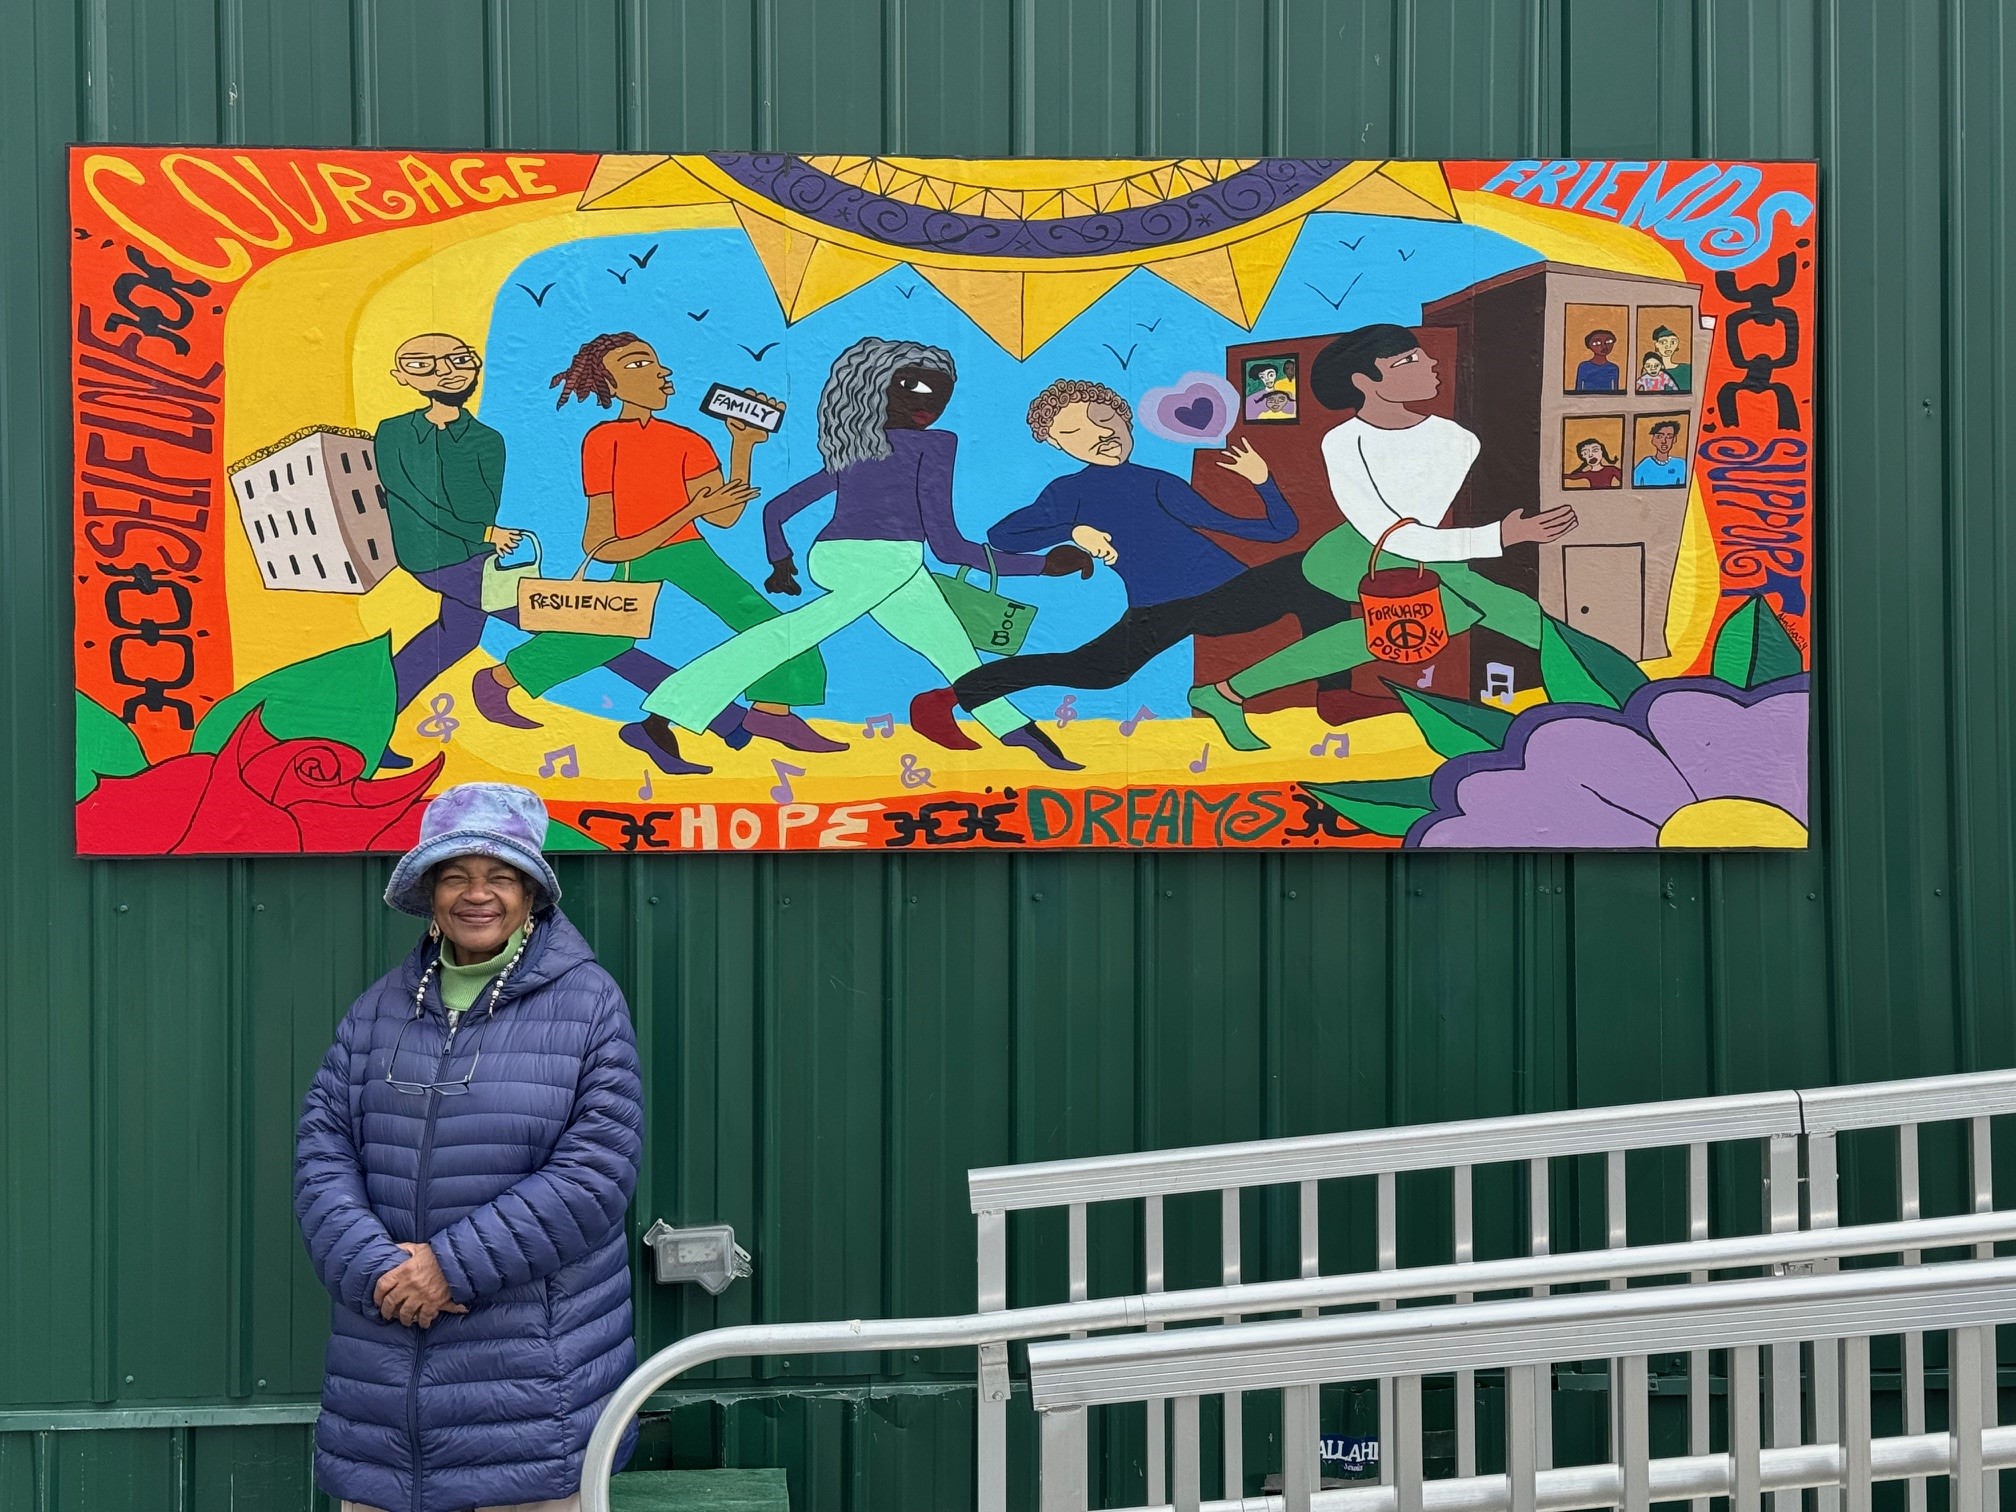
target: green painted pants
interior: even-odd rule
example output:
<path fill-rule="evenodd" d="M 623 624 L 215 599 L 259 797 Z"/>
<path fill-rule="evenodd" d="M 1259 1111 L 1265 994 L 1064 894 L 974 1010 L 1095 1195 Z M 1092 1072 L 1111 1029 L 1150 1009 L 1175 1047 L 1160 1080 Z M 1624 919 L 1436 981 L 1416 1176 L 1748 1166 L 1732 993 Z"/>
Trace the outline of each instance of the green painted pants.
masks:
<path fill-rule="evenodd" d="M 1539 645 L 1542 615 L 1538 604 L 1531 597 L 1482 576 L 1463 562 L 1434 562 L 1426 565 L 1441 578 L 1444 612 L 1450 637 L 1479 623 L 1527 646 Z M 1229 678 L 1229 686 L 1243 698 L 1346 671 L 1373 659 L 1367 644 L 1363 619 L 1345 620 L 1307 636 Z M 1318 540 L 1305 554 L 1302 571 L 1310 583 L 1339 600 L 1355 601 L 1371 555 L 1372 545 L 1347 521 Z"/>
<path fill-rule="evenodd" d="M 780 617 L 780 611 L 735 572 L 704 539 L 665 545 L 629 563 L 629 580 L 660 581 L 679 588 L 738 633 Z M 608 662 L 636 644 L 632 639 L 564 632 L 541 632 L 507 654 L 505 665 L 518 684 L 534 697 Z M 747 688 L 752 701 L 810 708 L 825 702 L 826 668 L 817 648 L 810 648 L 781 662 Z"/>
<path fill-rule="evenodd" d="M 921 654 L 949 682 L 981 665 L 968 635 L 923 564 L 923 546 L 913 541 L 815 541 L 807 556 L 807 575 L 825 594 L 739 634 L 686 664 L 643 700 L 643 707 L 690 731 L 701 732 L 746 687 L 754 698 L 756 683 L 791 658 L 814 654 L 812 648 L 866 614 L 898 641 Z M 985 728 L 998 737 L 1030 721 L 1010 703 L 999 698 L 972 711 Z"/>

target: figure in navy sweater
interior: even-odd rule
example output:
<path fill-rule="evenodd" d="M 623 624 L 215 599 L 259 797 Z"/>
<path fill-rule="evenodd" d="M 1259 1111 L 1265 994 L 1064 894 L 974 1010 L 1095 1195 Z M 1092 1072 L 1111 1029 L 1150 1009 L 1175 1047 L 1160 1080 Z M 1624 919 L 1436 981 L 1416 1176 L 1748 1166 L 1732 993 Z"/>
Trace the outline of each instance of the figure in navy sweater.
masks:
<path fill-rule="evenodd" d="M 1105 688 L 1121 684 L 1158 655 L 1192 635 L 1225 635 L 1259 629 L 1291 613 L 1301 620 L 1305 634 L 1345 618 L 1345 604 L 1309 586 L 1297 553 L 1250 569 L 1202 532 L 1209 531 L 1256 541 L 1277 542 L 1293 536 L 1298 522 L 1260 455 L 1243 442 L 1229 449 L 1219 464 L 1253 484 L 1267 510 L 1263 519 L 1233 515 L 1218 509 L 1175 474 L 1132 464 L 1132 413 L 1126 401 L 1103 384 L 1061 379 L 1035 397 L 1027 416 L 1032 435 L 1088 465 L 1047 485 L 1034 503 L 1002 519 L 987 535 L 996 550 L 1035 553 L 1060 544 L 1073 543 L 1116 570 L 1126 586 L 1128 607 L 1111 628 L 1071 651 L 1011 656 L 962 675 L 953 683 L 957 702 L 970 709 L 1030 687 Z"/>

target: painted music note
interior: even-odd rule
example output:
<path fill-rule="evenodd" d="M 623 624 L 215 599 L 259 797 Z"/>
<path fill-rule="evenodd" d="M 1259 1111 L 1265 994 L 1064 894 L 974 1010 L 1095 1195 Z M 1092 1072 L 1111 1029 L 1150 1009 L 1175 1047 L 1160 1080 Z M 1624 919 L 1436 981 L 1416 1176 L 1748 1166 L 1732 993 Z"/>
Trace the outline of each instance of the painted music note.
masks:
<path fill-rule="evenodd" d="M 1146 706 L 1142 706 L 1136 713 L 1120 722 L 1119 731 L 1123 737 L 1131 737 L 1143 721 L 1153 720 L 1155 716 Z"/>
<path fill-rule="evenodd" d="M 1349 737 L 1343 733 L 1330 733 L 1324 735 L 1317 744 L 1310 748 L 1309 754 L 1313 756 L 1321 756 L 1328 754 L 1333 744 L 1337 757 L 1349 756 Z"/>
<path fill-rule="evenodd" d="M 1498 702 L 1510 709 L 1515 691 L 1514 670 L 1509 664 L 1491 662 L 1486 665 L 1487 678 L 1486 685 L 1480 696 L 1485 701 Z"/>
<path fill-rule="evenodd" d="M 570 744 L 546 753 L 538 774 L 542 778 L 559 777 L 579 777 L 578 754 L 574 745 Z"/>
<path fill-rule="evenodd" d="M 637 795 L 640 800 L 649 801 L 653 796 L 653 789 L 650 771 L 647 769 L 644 775 L 644 782 Z"/>
<path fill-rule="evenodd" d="M 1075 694 L 1065 694 L 1055 712 L 1054 716 L 1056 727 L 1062 729 L 1079 717 L 1077 712 Z"/>
<path fill-rule="evenodd" d="M 908 789 L 923 787 L 933 787 L 930 768 L 919 767 L 917 756 L 907 753 L 901 757 L 901 771 L 899 777 L 902 786 Z"/>
<path fill-rule="evenodd" d="M 1189 762 L 1189 769 L 1194 773 L 1202 774 L 1207 769 L 1210 747 L 1207 742 L 1199 758 Z"/>
<path fill-rule="evenodd" d="M 804 768 L 785 763 L 773 757 L 772 764 L 774 773 L 781 780 L 771 788 L 770 795 L 775 802 L 782 803 L 793 802 L 794 796 L 790 779 L 795 776 L 802 778 L 806 773 Z"/>
<path fill-rule="evenodd" d="M 455 704 L 453 695 L 444 691 L 429 701 L 430 715 L 420 720 L 416 726 L 416 733 L 426 738 L 436 738 L 445 744 L 450 741 L 455 730 L 459 728 L 460 721 L 450 716 Z"/>
<path fill-rule="evenodd" d="M 1422 674 L 1415 684 L 1416 688 L 1427 689 L 1432 687 L 1435 668 L 1431 665 L 1424 669 Z"/>
<path fill-rule="evenodd" d="M 878 733 L 885 737 L 893 738 L 893 714 L 885 713 L 868 717 L 862 731 L 863 738 L 873 739 Z"/>

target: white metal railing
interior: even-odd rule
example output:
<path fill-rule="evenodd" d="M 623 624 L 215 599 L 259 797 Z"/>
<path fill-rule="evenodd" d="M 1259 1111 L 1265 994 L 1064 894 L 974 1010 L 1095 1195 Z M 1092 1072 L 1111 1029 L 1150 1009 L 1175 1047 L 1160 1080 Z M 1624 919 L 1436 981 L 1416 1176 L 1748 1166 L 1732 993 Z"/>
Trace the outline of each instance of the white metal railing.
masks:
<path fill-rule="evenodd" d="M 1682 1209 L 1658 1214 L 1639 1201 L 1640 1220 L 1702 1240 L 1710 1232 L 1712 1149 L 1741 1144 L 1761 1149 L 1763 1180 L 1751 1190 L 1720 1193 L 1725 1204 L 1749 1205 L 1768 1231 L 1833 1227 L 1839 1218 L 1836 1130 L 1894 1128 L 1901 1219 L 1919 1213 L 1918 1126 L 1932 1121 L 1970 1120 L 1969 1163 L 1975 1211 L 1993 1208 L 1988 1120 L 2016 1110 L 2016 1070 L 1825 1089 L 1739 1095 L 1220 1145 L 983 1169 L 969 1173 L 969 1201 L 976 1218 L 979 1311 L 1007 1307 L 1010 1214 L 1062 1210 L 1066 1236 L 1061 1295 L 1072 1300 L 1089 1295 L 1089 1207 L 1128 1202 L 1139 1209 L 1142 1285 L 1153 1294 L 1165 1284 L 1164 1198 L 1183 1193 L 1218 1193 L 1218 1253 L 1224 1281 L 1236 1284 L 1242 1272 L 1241 1195 L 1247 1188 L 1295 1187 L 1300 1273 L 1317 1277 L 1323 1182 L 1368 1177 L 1374 1184 L 1376 1263 L 1383 1272 L 1398 1267 L 1399 1174 L 1447 1170 L 1450 1182 L 1451 1263 L 1466 1264 L 1474 1253 L 1476 1168 L 1522 1165 L 1530 1257 L 1550 1254 L 1552 1161 L 1564 1157 L 1601 1157 L 1601 1223 L 1610 1249 L 1625 1246 L 1632 1192 L 1626 1155 L 1638 1150 L 1685 1149 L 1687 1174 Z M 979 1512 L 1006 1512 L 1007 1413 L 1011 1392 L 1006 1344 L 979 1348 L 975 1499 Z M 1774 1433 L 1785 1437 L 1799 1428 L 1801 1368 L 1797 1351 L 1767 1356 Z M 1285 1397 L 1283 1436 L 1305 1458 L 1297 1473 L 1314 1479 L 1319 1451 L 1318 1396 L 1312 1388 Z M 1693 1454 L 1708 1451 L 1710 1408 L 1706 1350 L 1688 1354 L 1688 1441 Z M 1475 1471 L 1477 1438 L 1475 1372 L 1462 1370 L 1456 1381 L 1456 1458 L 1459 1475 Z M 1167 1454 L 1165 1412 L 1148 1403 L 1146 1456 L 1149 1502 L 1166 1500 Z M 1903 1388 L 1907 1425 L 1922 1431 L 1924 1412 L 1923 1344 L 1907 1338 Z M 1243 1420 L 1236 1393 L 1223 1406 L 1223 1459 L 1236 1485 L 1243 1469 Z M 1835 1362 L 1815 1357 L 1813 1411 L 1835 1411 Z M 1391 1384 L 1378 1383 L 1380 1423 L 1392 1421 Z M 1821 1491 L 1818 1512 L 1838 1512 L 1834 1492 Z M 1924 1512 L 1922 1485 L 1916 1485 L 1908 1512 Z M 1802 1164 L 1811 1188 L 1802 1213 Z M 1382 1459 L 1381 1481 L 1390 1484 L 1393 1470 Z"/>
<path fill-rule="evenodd" d="M 656 1354 L 636 1369 L 606 1406 L 588 1448 L 583 1475 L 584 1512 L 608 1512 L 608 1479 L 624 1425 L 667 1382 L 701 1365 L 728 1358 L 990 1345 L 1112 1329 L 1147 1330 L 1171 1323 L 1460 1295 L 1465 1291 L 1536 1290 L 1653 1277 L 1806 1266 L 1847 1258 L 2016 1242 L 2016 1210 L 1816 1231 L 1792 1231 L 1722 1239 L 1245 1284 L 1101 1299 L 947 1318 L 729 1327 L 695 1335 Z"/>
<path fill-rule="evenodd" d="M 1172 1401 L 1174 1512 L 1535 1512 L 1611 1506 L 1644 1512 L 1655 1502 L 1727 1495 L 1731 1512 L 1757 1512 L 1764 1493 L 1822 1486 L 1845 1494 L 1848 1512 L 1869 1512 L 1874 1481 L 1951 1475 L 1954 1512 L 1988 1512 L 1999 1467 L 2016 1465 L 2016 1429 L 1998 1429 L 1993 1378 L 1994 1324 L 2016 1321 L 2016 1260 L 1968 1260 L 1952 1263 L 1464 1304 L 1443 1308 L 1230 1325 L 1033 1344 L 1029 1355 L 1031 1395 L 1041 1423 L 1041 1512 L 1083 1512 L 1087 1508 L 1086 1413 L 1093 1405 Z M 1392 1484 L 1321 1490 L 1288 1459 L 1280 1497 L 1202 1499 L 1198 1409 L 1203 1398 L 1277 1389 L 1285 1394 L 1378 1377 L 1396 1382 L 1384 1461 L 1393 1467 Z M 1421 1395 L 1424 1378 L 1482 1367 L 1505 1371 L 1503 1472 L 1425 1479 Z M 1653 1457 L 1649 1433 L 1648 1356 L 1677 1350 L 1728 1350 L 1727 1452 Z M 1947 1431 L 1876 1438 L 1872 1430 L 1870 1342 L 1873 1337 L 1947 1330 L 1954 1336 Z M 1607 1463 L 1552 1469 L 1548 1374 L 1556 1363 L 1610 1357 L 1613 1432 Z M 1761 1351 L 1807 1347 L 1836 1360 L 1840 1387 L 1833 1416 L 1815 1415 L 1812 1433 L 1765 1426 Z"/>

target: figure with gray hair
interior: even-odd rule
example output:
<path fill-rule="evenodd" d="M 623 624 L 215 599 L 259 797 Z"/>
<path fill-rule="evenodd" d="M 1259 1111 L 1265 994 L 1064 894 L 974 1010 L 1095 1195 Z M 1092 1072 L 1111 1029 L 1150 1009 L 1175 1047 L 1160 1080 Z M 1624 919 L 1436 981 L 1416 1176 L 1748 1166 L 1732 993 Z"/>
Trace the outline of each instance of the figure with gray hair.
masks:
<path fill-rule="evenodd" d="M 942 562 L 1007 575 L 1090 575 L 1092 559 L 1077 546 L 1060 545 L 1044 556 L 989 551 L 960 532 L 951 506 L 956 436 L 933 427 L 946 410 L 956 385 L 956 366 L 950 352 L 917 343 L 866 337 L 839 354 L 822 389 L 817 411 L 818 445 L 825 467 L 775 497 L 763 510 L 770 592 L 794 596 L 803 592 L 785 527 L 795 516 L 823 498 L 834 497 L 833 514 L 807 553 L 807 573 L 824 594 L 777 618 L 749 628 L 683 666 L 644 700 L 644 709 L 690 731 L 703 731 L 746 688 L 787 659 L 868 615 L 896 640 L 923 655 L 948 682 L 980 665 L 972 642 L 925 567 L 925 547 Z M 1040 729 L 1004 698 L 973 708 L 975 719 L 1002 743 L 1029 751 L 1051 768 L 1078 770 Z"/>

